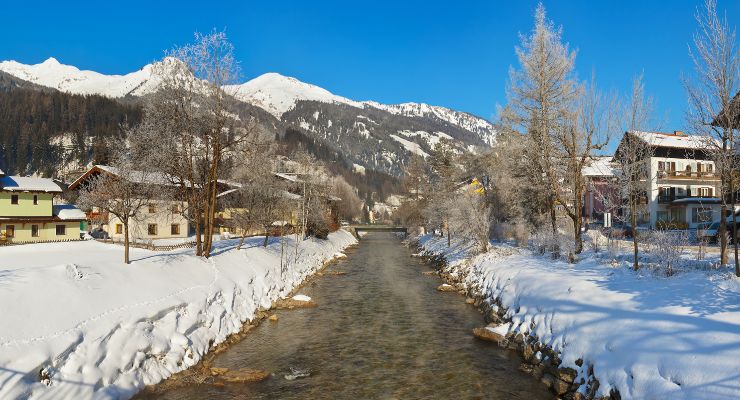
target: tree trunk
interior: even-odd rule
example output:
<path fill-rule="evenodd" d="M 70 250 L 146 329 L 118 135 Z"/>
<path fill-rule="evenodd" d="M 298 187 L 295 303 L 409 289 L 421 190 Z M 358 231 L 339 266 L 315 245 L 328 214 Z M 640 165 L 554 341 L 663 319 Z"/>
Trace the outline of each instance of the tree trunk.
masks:
<path fill-rule="evenodd" d="M 638 255 L 639 252 L 637 236 L 637 228 L 636 226 L 637 222 L 637 218 L 636 214 L 637 210 L 637 199 L 633 199 L 631 206 L 631 217 L 630 215 L 631 223 L 631 227 L 633 243 L 633 268 L 636 272 L 639 268 Z"/>
<path fill-rule="evenodd" d="M 129 230 L 128 221 L 127 221 L 125 222 L 124 223 L 124 254 L 124 260 L 126 264 L 130 264 L 129 251 Z"/>
<path fill-rule="evenodd" d="M 201 232 L 200 213 L 196 211 L 194 225 L 196 240 L 195 255 L 197 256 L 201 256 L 202 254 L 202 241 Z"/>
<path fill-rule="evenodd" d="M 574 226 L 575 230 L 574 234 L 575 238 L 575 254 L 580 254 L 583 250 L 582 229 L 582 220 L 579 212 L 574 221 Z"/>
<path fill-rule="evenodd" d="M 265 228 L 265 235 L 263 243 L 263 247 L 267 247 L 269 238 L 269 228 Z"/>
<path fill-rule="evenodd" d="M 241 237 L 240 241 L 237 246 L 237 250 L 240 250 L 245 240 L 246 234 L 243 234 Z"/>
<path fill-rule="evenodd" d="M 720 239 L 720 255 L 721 253 L 720 261 L 721 265 L 726 265 L 728 262 L 728 240 L 726 221 L 727 207 L 725 203 L 721 205 L 721 216 L 719 230 L 718 234 Z M 722 200 L 724 202 L 726 198 Z"/>
<path fill-rule="evenodd" d="M 733 233 L 732 237 L 734 250 L 735 272 L 736 276 L 740 278 L 740 264 L 738 254 L 737 226 L 737 218 L 735 210 L 736 198 L 736 193 L 734 185 L 734 179 L 731 179 L 730 182 L 731 198 L 733 219 Z M 722 218 L 725 219 L 724 215 Z"/>

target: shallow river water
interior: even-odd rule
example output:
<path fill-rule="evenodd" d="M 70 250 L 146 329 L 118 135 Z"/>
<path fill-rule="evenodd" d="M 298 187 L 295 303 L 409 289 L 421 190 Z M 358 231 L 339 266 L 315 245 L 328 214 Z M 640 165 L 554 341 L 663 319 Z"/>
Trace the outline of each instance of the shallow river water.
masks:
<path fill-rule="evenodd" d="M 272 376 L 263 382 L 248 384 L 231 384 L 221 387 L 198 385 L 180 387 L 155 396 L 164 399 L 488 399 L 553 399 L 540 382 L 517 370 L 521 361 L 516 353 L 498 348 L 495 344 L 474 339 L 471 329 L 484 325 L 483 317 L 474 306 L 464 304 L 464 297 L 454 293 L 442 293 L 435 290 L 441 282 L 437 277 L 421 275 L 431 267 L 418 259 L 392 234 L 372 233 L 364 237 L 357 248 L 348 252 L 349 258 L 331 266 L 329 270 L 346 271 L 346 275 L 321 277 L 300 290 L 318 303 L 318 308 L 278 311 L 279 321 L 265 321 L 243 340 L 215 358 L 213 365 L 218 367 L 259 369 L 271 372 Z M 156 398 L 151 395 L 139 398 Z"/>

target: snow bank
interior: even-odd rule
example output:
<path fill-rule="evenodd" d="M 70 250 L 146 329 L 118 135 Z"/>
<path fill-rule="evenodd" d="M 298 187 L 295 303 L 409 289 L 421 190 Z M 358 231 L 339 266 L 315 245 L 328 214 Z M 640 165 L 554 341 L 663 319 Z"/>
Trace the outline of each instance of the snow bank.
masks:
<path fill-rule="evenodd" d="M 562 355 L 562 367 L 571 367 L 580 373 L 578 379 L 585 377 L 590 366 L 600 383 L 598 395 L 608 395 L 611 389 L 618 389 L 622 399 L 740 399 L 740 281 L 727 271 L 706 271 L 682 272 L 669 278 L 658 276 L 647 271 L 634 273 L 627 262 L 612 265 L 592 254 L 577 264 L 567 264 L 501 245 L 493 246 L 491 252 L 470 258 L 469 246 L 459 243 L 448 249 L 445 238 L 425 236 L 419 240 L 425 251 L 440 255 L 450 255 L 450 271 L 464 275 L 464 283 L 469 287 L 478 286 L 488 300 L 498 299 L 508 310 L 511 326 L 500 326 L 501 330 L 530 333 Z M 584 360 L 582 368 L 576 365 L 578 359 Z"/>
<path fill-rule="evenodd" d="M 259 307 L 269 307 L 272 301 L 285 296 L 298 284 L 322 266 L 323 262 L 356 240 L 347 231 L 331 233 L 328 240 L 311 239 L 300 243 L 300 258 L 297 262 L 291 257 L 280 269 L 280 246 L 276 239 L 267 249 L 260 246 L 262 238 L 249 238 L 241 250 L 236 250 L 238 239 L 215 242 L 214 257 L 208 260 L 192 256 L 189 248 L 164 253 L 132 248 L 132 265 L 122 264 L 122 247 L 92 241 L 8 247 L 0 251 L 0 399 L 29 398 L 87 398 L 106 399 L 129 398 L 145 385 L 152 384 L 197 363 L 212 345 L 222 342 L 229 334 L 239 331 L 244 321 L 252 319 Z M 291 237 L 287 245 L 292 249 L 295 243 Z"/>

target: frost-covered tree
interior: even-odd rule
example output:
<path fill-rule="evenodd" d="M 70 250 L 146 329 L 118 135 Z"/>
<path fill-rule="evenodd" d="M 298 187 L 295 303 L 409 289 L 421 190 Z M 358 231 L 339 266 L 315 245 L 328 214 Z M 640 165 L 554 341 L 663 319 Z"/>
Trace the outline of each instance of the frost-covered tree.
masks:
<path fill-rule="evenodd" d="M 719 232 L 721 252 L 721 263 L 726 265 L 728 241 L 726 218 L 728 210 L 733 210 L 737 201 L 738 182 L 736 172 L 740 166 L 736 155 L 737 133 L 740 127 L 740 55 L 736 42 L 735 29 L 730 26 L 726 16 L 720 17 L 717 12 L 716 0 L 705 0 L 704 10 L 696 15 L 697 29 L 689 52 L 695 66 L 693 76 L 683 79 L 688 93 L 690 109 L 688 115 L 688 122 L 694 134 L 701 135 L 712 139 L 706 141 L 706 149 L 713 159 L 716 170 L 720 178 L 720 192 L 722 198 L 720 228 Z M 740 276 L 737 239 L 735 243 L 735 275 Z M 733 211 L 733 237 L 737 237 L 736 218 Z"/>
<path fill-rule="evenodd" d="M 557 232 L 556 211 L 556 203 L 560 184 L 557 172 L 558 168 L 555 140 L 557 133 L 563 130 L 579 90 L 574 72 L 575 54 L 562 39 L 562 30 L 558 28 L 547 18 L 544 6 L 539 4 L 535 13 L 535 24 L 531 33 L 520 37 L 521 44 L 516 49 L 520 68 L 510 70 L 510 82 L 507 92 L 508 103 L 501 116 L 503 124 L 519 134 L 510 136 L 527 142 L 522 148 L 531 164 L 523 171 L 530 185 L 544 190 L 553 233 Z"/>

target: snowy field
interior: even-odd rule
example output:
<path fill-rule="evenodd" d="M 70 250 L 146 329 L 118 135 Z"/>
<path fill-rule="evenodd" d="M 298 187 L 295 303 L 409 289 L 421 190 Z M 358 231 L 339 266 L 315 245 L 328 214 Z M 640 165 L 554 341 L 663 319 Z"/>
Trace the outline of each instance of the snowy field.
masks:
<path fill-rule="evenodd" d="M 129 398 L 145 385 L 155 383 L 198 362 L 211 346 L 224 340 L 229 334 L 239 331 L 244 321 L 253 318 L 258 308 L 271 306 L 272 301 L 287 295 L 294 287 L 356 240 L 350 233 L 341 230 L 330 235 L 329 240 L 311 239 L 300 243 L 296 264 L 293 238 L 288 238 L 289 261 L 281 273 L 279 240 L 274 237 L 267 248 L 261 248 L 262 238 L 248 238 L 241 251 L 234 249 L 239 239 L 218 241 L 214 245 L 214 255 L 210 260 L 194 257 L 190 248 L 161 253 L 132 248 L 130 266 L 122 263 L 123 247 L 93 241 L 15 246 L 0 249 L 0 399 L 30 398 L 35 399 L 108 399 Z"/>
<path fill-rule="evenodd" d="M 448 257 L 450 270 L 464 276 L 466 286 L 479 286 L 487 298 L 499 298 L 513 324 L 501 328 L 535 335 L 543 342 L 562 354 L 563 367 L 575 368 L 583 378 L 591 365 L 600 384 L 599 395 L 608 395 L 612 388 L 619 390 L 622 399 L 740 399 L 740 282 L 729 268 L 719 270 L 708 268 L 680 269 L 671 277 L 650 268 L 634 273 L 626 255 L 586 254 L 578 264 L 570 264 L 498 243 L 486 254 L 470 258 L 470 245 L 457 242 L 449 249 L 445 238 L 423 236 L 419 242 L 427 251 Z M 575 365 L 578 359 L 584 360 L 582 368 Z"/>

